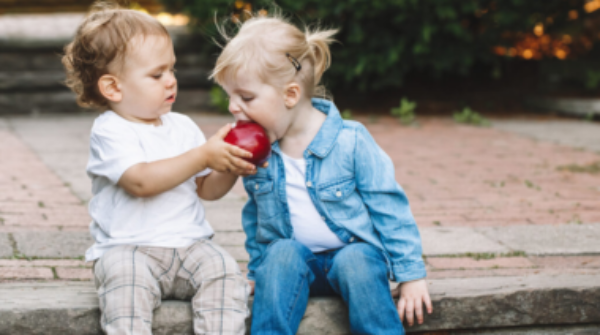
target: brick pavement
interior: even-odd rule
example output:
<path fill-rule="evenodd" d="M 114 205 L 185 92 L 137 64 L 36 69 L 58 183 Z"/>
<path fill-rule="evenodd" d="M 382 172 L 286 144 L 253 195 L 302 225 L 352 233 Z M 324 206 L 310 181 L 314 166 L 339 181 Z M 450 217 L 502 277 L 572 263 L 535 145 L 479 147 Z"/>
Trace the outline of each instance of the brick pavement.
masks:
<path fill-rule="evenodd" d="M 600 160 L 598 153 L 525 137 L 521 135 L 489 128 L 478 128 L 456 125 L 449 120 L 433 118 L 423 119 L 419 128 L 401 127 L 395 120 L 380 118 L 376 123 L 370 123 L 368 119 L 358 119 L 365 123 L 377 141 L 392 158 L 396 166 L 396 178 L 406 190 L 420 228 L 469 227 L 497 227 L 526 225 L 587 224 L 600 222 L 600 208 L 597 201 L 600 195 L 600 174 L 577 173 L 557 170 L 560 166 L 573 164 L 584 165 Z M 53 234 L 59 232 L 86 232 L 89 222 L 84 199 L 72 192 L 64 174 L 57 175 L 41 149 L 41 145 L 51 143 L 42 136 L 44 127 L 33 128 L 41 137 L 35 142 L 26 134 L 7 127 L 0 127 L 0 234 L 6 234 L 15 250 L 16 238 L 30 232 Z M 449 257 L 426 257 L 430 278 L 509 276 L 544 273 L 557 274 L 566 271 L 573 273 L 600 273 L 600 255 L 572 256 L 494 255 L 483 252 Z M 78 281 L 91 279 L 91 266 L 78 259 L 37 259 L 16 253 L 0 261 L 0 281 Z M 198 114 L 192 114 L 208 137 L 229 119 Z M 221 239 L 240 235 L 239 228 L 225 228 Z M 232 194 L 239 198 L 246 195 L 238 182 Z"/>

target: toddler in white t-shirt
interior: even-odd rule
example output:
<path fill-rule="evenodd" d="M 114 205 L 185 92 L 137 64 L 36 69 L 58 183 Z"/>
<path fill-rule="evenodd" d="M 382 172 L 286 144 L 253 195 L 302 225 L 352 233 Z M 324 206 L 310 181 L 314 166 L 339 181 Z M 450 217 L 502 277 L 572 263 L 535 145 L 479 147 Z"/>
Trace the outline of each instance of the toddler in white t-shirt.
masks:
<path fill-rule="evenodd" d="M 93 197 L 88 206 L 92 220 L 90 228 L 95 243 L 86 253 L 86 260 L 95 261 L 94 273 L 100 304 L 102 329 L 109 334 L 151 334 L 153 310 L 159 307 L 163 298 L 191 299 L 194 312 L 194 330 L 196 334 L 243 334 L 248 313 L 247 302 L 249 287 L 236 262 L 227 252 L 210 240 L 214 232 L 205 218 L 204 209 L 199 199 L 212 200 L 221 198 L 232 188 L 238 176 L 254 174 L 257 168 L 241 158 L 251 157 L 250 153 L 224 142 L 223 138 L 231 128 L 228 124 L 207 141 L 198 127 L 189 117 L 170 111 L 177 94 L 177 81 L 174 75 L 175 57 L 172 42 L 165 28 L 152 17 L 144 13 L 97 4 L 95 8 L 80 26 L 73 42 L 66 47 L 63 60 L 67 73 L 67 84 L 77 94 L 79 105 L 106 110 L 95 120 L 90 137 L 90 155 L 86 171 L 92 180 Z"/>

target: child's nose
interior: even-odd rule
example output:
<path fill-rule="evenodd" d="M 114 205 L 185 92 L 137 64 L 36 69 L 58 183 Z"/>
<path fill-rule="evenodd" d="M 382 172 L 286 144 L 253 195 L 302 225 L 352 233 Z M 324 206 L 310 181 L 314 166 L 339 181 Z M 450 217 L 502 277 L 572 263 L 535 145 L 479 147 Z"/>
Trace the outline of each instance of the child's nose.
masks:
<path fill-rule="evenodd" d="M 175 84 L 176 86 L 177 81 L 176 76 L 175 78 L 174 74 L 170 74 L 167 78 L 166 84 L 167 88 L 172 88 Z"/>
<path fill-rule="evenodd" d="M 236 120 L 249 120 L 249 119 L 246 115 L 241 109 L 238 105 L 231 101 L 229 103 L 229 110 L 232 114 Z"/>

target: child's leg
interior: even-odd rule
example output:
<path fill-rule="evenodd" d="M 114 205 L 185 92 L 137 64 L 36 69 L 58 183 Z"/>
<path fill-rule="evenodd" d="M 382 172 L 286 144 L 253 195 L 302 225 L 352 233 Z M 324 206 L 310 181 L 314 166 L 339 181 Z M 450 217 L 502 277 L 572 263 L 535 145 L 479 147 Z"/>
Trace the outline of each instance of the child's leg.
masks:
<path fill-rule="evenodd" d="M 255 293 L 252 316 L 252 335 L 275 334 L 295 334 L 306 309 L 309 295 L 309 289 L 315 277 L 310 267 L 316 263 L 316 258 L 310 250 L 301 244 L 293 240 L 280 240 L 268 247 L 261 265 L 257 269 L 255 274 L 256 278 Z"/>
<path fill-rule="evenodd" d="M 348 306 L 351 331 L 355 334 L 405 334 L 394 302 L 392 298 L 387 276 L 387 266 L 384 256 L 380 250 L 366 243 L 354 243 L 344 247 L 338 251 L 333 259 L 333 264 L 328 274 L 328 278 L 334 290 L 340 294 Z"/>
<path fill-rule="evenodd" d="M 194 334 L 245 334 L 245 320 L 250 313 L 247 304 L 250 291 L 249 284 L 242 274 L 236 261 L 221 247 L 209 240 L 202 240 L 189 247 L 182 256 L 182 265 L 177 276 L 191 285 L 193 289 L 192 306 L 194 314 Z"/>
<path fill-rule="evenodd" d="M 168 271 L 178 267 L 178 258 L 173 256 L 177 253 L 174 249 L 130 246 L 118 246 L 110 249 L 99 259 L 94 268 L 95 280 L 98 291 L 101 314 L 101 327 L 108 334 L 152 334 L 151 324 L 154 309 L 160 306 L 162 292 L 168 292 L 173 281 L 174 271 Z"/>

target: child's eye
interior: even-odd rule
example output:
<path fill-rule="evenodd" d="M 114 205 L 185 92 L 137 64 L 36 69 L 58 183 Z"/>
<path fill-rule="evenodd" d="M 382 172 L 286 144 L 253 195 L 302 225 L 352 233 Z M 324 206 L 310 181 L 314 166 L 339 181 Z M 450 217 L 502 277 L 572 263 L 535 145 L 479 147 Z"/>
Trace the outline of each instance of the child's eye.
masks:
<path fill-rule="evenodd" d="M 246 102 L 249 102 L 253 100 L 255 98 L 253 97 L 246 97 L 242 96 L 242 100 Z"/>
<path fill-rule="evenodd" d="M 155 74 L 151 76 L 155 79 L 160 79 L 162 77 L 162 73 L 158 74 Z"/>

